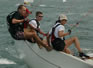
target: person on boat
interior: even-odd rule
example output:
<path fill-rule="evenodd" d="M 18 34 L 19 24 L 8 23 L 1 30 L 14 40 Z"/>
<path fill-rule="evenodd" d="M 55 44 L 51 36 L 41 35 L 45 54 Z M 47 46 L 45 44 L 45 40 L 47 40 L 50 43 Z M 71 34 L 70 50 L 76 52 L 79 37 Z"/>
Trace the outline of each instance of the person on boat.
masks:
<path fill-rule="evenodd" d="M 50 45 L 50 41 L 49 41 L 51 37 L 51 43 L 54 49 L 58 51 L 62 51 L 69 54 L 73 54 L 72 53 L 68 47 L 72 45 L 70 44 L 73 44 L 74 42 L 76 49 L 77 47 L 77 49 L 79 53 L 79 55 L 82 59 L 82 57 L 89 58 L 89 56 L 82 52 L 82 49 L 80 47 L 80 43 L 77 37 L 72 37 L 68 39 L 65 39 L 65 35 L 66 36 L 71 34 L 71 30 L 68 30 L 68 32 L 65 32 L 65 26 L 63 26 L 67 23 L 67 19 L 68 20 L 66 15 L 62 14 L 61 13 L 57 21 L 56 20 L 56 24 L 52 27 L 54 28 L 50 28 L 52 29 L 50 30 L 47 37 L 48 45 Z"/>
<path fill-rule="evenodd" d="M 43 17 L 43 13 L 41 11 L 37 11 L 36 14 L 36 18 L 31 20 L 29 23 L 29 25 L 30 29 L 31 29 L 35 30 L 37 34 L 44 43 L 45 41 L 46 40 L 42 40 L 44 39 L 38 35 L 40 34 L 44 36 L 47 36 L 47 34 L 43 32 L 40 28 L 40 21 L 41 21 Z M 33 41 L 35 41 L 34 38 Z"/>
<path fill-rule="evenodd" d="M 12 37 L 16 40 L 24 40 L 32 38 L 34 38 L 38 44 L 40 44 L 46 48 L 46 49 L 50 50 L 50 48 L 47 44 L 42 42 L 41 40 L 37 35 L 35 31 L 30 31 L 26 30 L 26 27 L 24 30 L 24 22 L 28 20 L 28 19 L 24 17 L 24 16 L 28 15 L 25 13 L 30 13 L 26 11 L 28 9 L 23 5 L 19 5 L 17 11 L 11 12 L 7 17 L 7 23 L 9 27 L 8 29 Z"/>

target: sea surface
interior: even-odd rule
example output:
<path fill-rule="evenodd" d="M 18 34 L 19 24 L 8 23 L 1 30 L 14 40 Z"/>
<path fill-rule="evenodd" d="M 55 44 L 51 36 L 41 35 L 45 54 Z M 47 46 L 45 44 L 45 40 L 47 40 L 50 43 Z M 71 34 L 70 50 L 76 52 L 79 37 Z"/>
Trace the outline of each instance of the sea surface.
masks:
<path fill-rule="evenodd" d="M 42 11 L 44 15 L 44 17 L 42 21 L 41 22 L 41 29 L 45 32 L 47 33 L 54 24 L 56 20 L 57 20 L 59 15 L 62 13 L 62 14 L 66 14 L 68 18 L 68 21 L 66 26 L 65 24 L 66 28 L 66 31 L 71 28 L 72 28 L 72 33 L 71 35 L 66 37 L 66 39 L 71 37 L 73 36 L 77 36 L 79 39 L 81 46 L 81 47 L 85 53 L 89 54 L 93 54 L 93 0 L 35 0 L 30 6 L 28 5 L 29 10 L 32 10 L 33 14 L 29 16 L 29 19 L 33 19 L 35 16 L 35 12 L 38 11 Z M 0 0 L 0 68 L 29 68 L 29 66 L 27 66 L 27 65 L 23 60 L 19 58 L 16 50 L 15 47 L 18 44 L 15 44 L 14 39 L 13 40 L 8 31 L 8 29 L 6 20 L 6 16 L 11 12 L 16 10 L 18 5 L 23 3 L 22 0 Z M 76 55 L 77 53 L 77 52 L 74 46 L 74 44 L 70 47 L 71 49 L 71 50 L 75 52 Z M 72 27 L 77 23 L 78 23 L 80 24 L 76 27 Z"/>

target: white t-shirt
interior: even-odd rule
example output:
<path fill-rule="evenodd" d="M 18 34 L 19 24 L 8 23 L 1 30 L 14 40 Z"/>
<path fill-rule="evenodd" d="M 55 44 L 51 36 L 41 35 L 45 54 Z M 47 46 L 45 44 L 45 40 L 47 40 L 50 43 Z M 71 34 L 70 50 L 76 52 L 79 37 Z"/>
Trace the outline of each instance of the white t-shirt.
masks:
<path fill-rule="evenodd" d="M 37 28 L 37 22 L 34 20 L 32 20 L 28 23 L 30 24 L 35 28 Z M 39 27 L 40 29 L 40 26 Z"/>
<path fill-rule="evenodd" d="M 60 38 L 58 35 L 58 32 L 61 31 L 65 31 L 65 27 L 64 26 L 60 24 L 60 25 L 55 28 L 54 36 L 57 38 Z M 51 29 L 49 32 L 50 35 L 52 32 L 52 27 Z M 57 23 L 57 24 L 53 26 L 54 27 L 58 24 L 60 23 Z M 62 41 L 63 39 L 63 37 L 61 37 Z"/>

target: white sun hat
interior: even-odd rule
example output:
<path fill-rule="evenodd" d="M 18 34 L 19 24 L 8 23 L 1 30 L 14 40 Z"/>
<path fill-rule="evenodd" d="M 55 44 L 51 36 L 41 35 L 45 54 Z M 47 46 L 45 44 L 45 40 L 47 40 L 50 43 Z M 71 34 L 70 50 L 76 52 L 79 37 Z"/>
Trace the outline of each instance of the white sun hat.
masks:
<path fill-rule="evenodd" d="M 66 15 L 64 14 L 60 14 L 59 16 L 59 20 L 68 20 Z"/>

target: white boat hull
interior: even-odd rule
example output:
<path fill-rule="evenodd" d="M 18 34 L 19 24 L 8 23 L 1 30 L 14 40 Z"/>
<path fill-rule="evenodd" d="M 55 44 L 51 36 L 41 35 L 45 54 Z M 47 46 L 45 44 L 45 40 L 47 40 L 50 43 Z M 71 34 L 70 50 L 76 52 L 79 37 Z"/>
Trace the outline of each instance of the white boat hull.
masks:
<path fill-rule="evenodd" d="M 78 58 L 68 54 L 62 53 L 56 52 L 58 51 L 53 50 L 49 52 L 46 51 L 45 48 L 41 49 L 38 48 L 37 44 L 33 44 L 26 41 L 15 41 L 15 45 L 18 52 L 21 57 L 29 66 L 29 67 L 34 68 L 93 68 L 93 60 L 89 61 L 84 61 Z"/>

